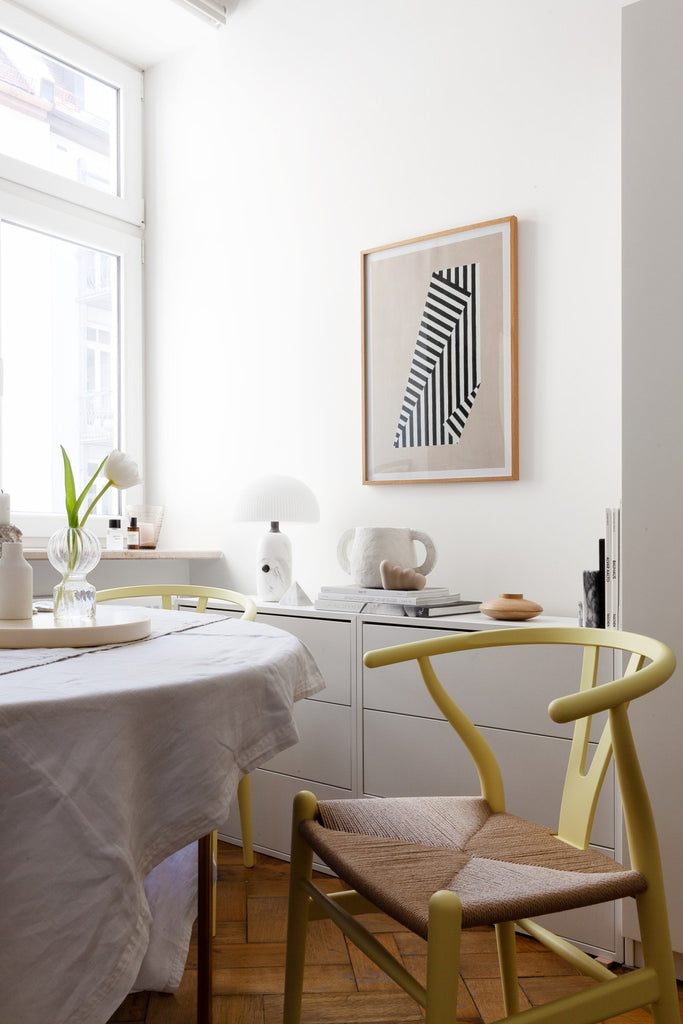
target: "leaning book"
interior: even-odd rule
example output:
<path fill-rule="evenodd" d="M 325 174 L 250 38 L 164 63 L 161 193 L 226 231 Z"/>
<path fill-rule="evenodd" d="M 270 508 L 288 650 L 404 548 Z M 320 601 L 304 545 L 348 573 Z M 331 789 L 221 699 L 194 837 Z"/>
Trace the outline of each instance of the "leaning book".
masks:
<path fill-rule="evenodd" d="M 617 507 L 606 508 L 605 579 L 605 625 L 610 629 L 621 629 L 621 509 Z"/>

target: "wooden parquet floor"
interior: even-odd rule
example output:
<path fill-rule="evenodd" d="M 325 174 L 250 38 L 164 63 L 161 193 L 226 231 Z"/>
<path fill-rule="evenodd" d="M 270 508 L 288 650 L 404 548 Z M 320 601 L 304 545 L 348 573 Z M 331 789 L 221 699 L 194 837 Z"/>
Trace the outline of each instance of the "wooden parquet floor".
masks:
<path fill-rule="evenodd" d="M 282 1024 L 288 863 L 257 854 L 254 869 L 243 868 L 240 848 L 219 842 L 216 935 L 214 949 L 214 1024 Z M 310 925 L 302 1024 L 408 1024 L 425 1020 L 421 1008 L 346 940 L 329 921 Z M 503 1015 L 493 930 L 485 928 L 465 932 L 463 939 L 458 1020 L 470 1024 L 494 1021 Z M 518 936 L 521 1003 L 524 1008 L 593 984 L 532 938 Z M 110 1020 L 110 1024 L 196 1024 L 196 947 L 193 937 L 181 986 L 176 994 L 137 993 L 128 997 Z M 363 921 L 417 978 L 424 981 L 425 943 L 380 914 Z M 652 1017 L 640 1009 L 612 1019 L 608 1024 L 650 1024 Z M 323 878 L 323 884 L 331 889 L 342 887 L 335 879 Z M 683 989 L 679 984 L 679 1001 L 683 1023 Z"/>

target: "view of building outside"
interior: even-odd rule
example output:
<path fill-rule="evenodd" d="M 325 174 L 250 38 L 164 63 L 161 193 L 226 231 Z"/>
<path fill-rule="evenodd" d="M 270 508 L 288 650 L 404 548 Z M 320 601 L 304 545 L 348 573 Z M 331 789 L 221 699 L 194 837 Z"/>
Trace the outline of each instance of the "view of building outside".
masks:
<path fill-rule="evenodd" d="M 118 191 L 118 89 L 65 64 L 0 31 L 0 150 L 9 156 L 115 196 Z"/>
<path fill-rule="evenodd" d="M 55 438 L 68 450 L 79 492 L 105 456 L 118 445 L 118 258 L 14 224 L 2 224 L 0 243 L 1 328 L 4 377 L 2 448 L 3 480 L 11 480 L 12 505 L 20 511 L 64 511 L 63 462 L 58 444 L 45 442 Z M 110 490 L 98 512 L 105 514 L 116 511 L 117 493 Z"/>
<path fill-rule="evenodd" d="M 0 227 L 0 350 L 3 366 L 2 422 L 0 426 L 2 478 L 11 494 L 13 508 L 24 511 L 64 512 L 64 481 L 60 442 L 69 453 L 79 492 L 105 456 L 119 445 L 119 266 L 118 257 L 1 218 Z M 117 193 L 117 91 L 92 78 L 0 32 L 0 149 L 10 156 L 97 189 Z M 97 511 L 105 515 L 117 512 L 118 492 L 109 491 Z"/>

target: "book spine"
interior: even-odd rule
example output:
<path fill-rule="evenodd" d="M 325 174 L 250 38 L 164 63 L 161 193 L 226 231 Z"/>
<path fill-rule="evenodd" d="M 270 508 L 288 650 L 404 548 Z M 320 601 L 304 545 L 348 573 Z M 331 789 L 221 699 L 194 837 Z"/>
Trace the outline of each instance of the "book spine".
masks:
<path fill-rule="evenodd" d="M 479 612 L 480 604 L 470 604 L 466 605 L 442 606 L 423 606 L 406 608 L 406 613 L 412 617 L 428 617 L 443 616 L 463 614 L 474 614 Z"/>
<path fill-rule="evenodd" d="M 332 611 L 341 611 L 349 613 L 358 613 L 364 611 L 368 605 L 368 601 L 349 600 L 343 599 L 339 600 L 328 598 L 320 598 L 315 601 L 314 606 L 317 610 Z"/>
<path fill-rule="evenodd" d="M 415 592 L 417 596 L 411 597 L 388 594 L 381 596 L 377 595 L 369 596 L 354 595 L 342 593 L 325 592 L 321 591 L 318 600 L 333 600 L 338 602 L 355 603 L 362 601 L 366 603 L 381 604 L 390 604 L 403 607 L 429 607 L 441 604 L 446 605 L 457 602 L 460 594 L 426 595 L 422 592 Z"/>
<path fill-rule="evenodd" d="M 598 591 L 598 624 L 600 628 L 606 628 L 606 597 L 605 574 L 606 557 L 605 554 L 605 538 L 600 538 L 598 544 L 599 548 Z"/>
<path fill-rule="evenodd" d="M 621 543 L 621 509 L 617 507 L 606 508 L 605 568 L 604 572 L 605 586 L 605 624 L 608 629 L 621 629 L 621 559 L 620 555 Z"/>
<path fill-rule="evenodd" d="M 379 603 L 384 603 L 384 598 L 407 598 L 411 599 L 417 596 L 444 597 L 452 597 L 456 596 L 446 587 L 427 587 L 420 590 L 403 590 L 376 588 L 367 588 L 351 586 L 321 586 L 319 592 L 321 597 L 357 598 L 366 597 Z"/>
<path fill-rule="evenodd" d="M 605 624 L 606 628 L 610 629 L 614 628 L 613 624 L 614 616 L 613 599 L 612 576 L 612 508 L 607 508 L 605 515 L 605 555 L 604 578 L 605 600 Z"/>
<path fill-rule="evenodd" d="M 621 602 L 620 598 L 621 582 L 620 550 L 621 538 L 621 512 L 619 508 L 613 508 L 612 513 L 612 556 L 611 577 L 613 612 L 613 629 L 621 629 Z"/>

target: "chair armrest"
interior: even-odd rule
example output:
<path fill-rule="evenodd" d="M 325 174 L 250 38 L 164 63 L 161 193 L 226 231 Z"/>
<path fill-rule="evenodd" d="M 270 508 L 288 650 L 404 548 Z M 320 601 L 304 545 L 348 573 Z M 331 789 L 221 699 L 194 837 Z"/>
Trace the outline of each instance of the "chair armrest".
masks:
<path fill-rule="evenodd" d="M 600 713 L 644 695 L 661 685 L 675 672 L 676 658 L 670 648 L 658 640 L 633 633 L 600 629 L 572 627 L 541 627 L 528 629 L 518 628 L 477 631 L 415 641 L 410 643 L 367 652 L 363 660 L 367 667 L 372 668 L 459 651 L 495 647 L 540 644 L 566 644 L 587 647 L 594 646 L 627 652 L 642 662 L 648 658 L 652 663 L 634 672 L 629 665 L 629 671 L 621 678 L 594 688 L 560 697 L 550 703 L 548 712 L 552 720 L 558 723 L 565 723 Z"/>
<path fill-rule="evenodd" d="M 647 653 L 647 657 L 656 658 L 652 663 L 631 674 L 582 692 L 578 692 L 558 698 L 552 701 L 548 708 L 549 718 L 558 723 L 564 723 L 591 716 L 629 702 L 654 690 L 668 680 L 675 670 L 676 660 L 672 651 L 664 644 L 658 641 L 652 640 L 653 649 Z M 627 638 L 630 634 L 617 634 Z"/>

